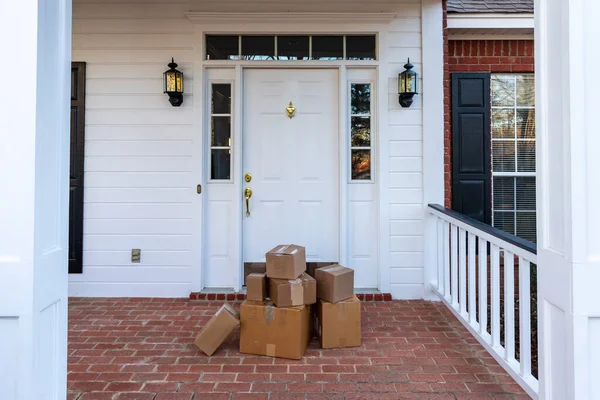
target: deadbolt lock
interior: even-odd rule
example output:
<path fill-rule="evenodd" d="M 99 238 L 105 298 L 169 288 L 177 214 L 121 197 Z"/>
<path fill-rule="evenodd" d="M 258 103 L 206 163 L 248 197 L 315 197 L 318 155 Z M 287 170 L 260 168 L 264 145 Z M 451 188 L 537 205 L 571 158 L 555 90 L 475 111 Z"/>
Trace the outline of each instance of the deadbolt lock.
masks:
<path fill-rule="evenodd" d="M 251 183 L 252 177 L 250 173 L 246 173 L 245 176 L 245 181 L 249 183 L 250 181 Z"/>

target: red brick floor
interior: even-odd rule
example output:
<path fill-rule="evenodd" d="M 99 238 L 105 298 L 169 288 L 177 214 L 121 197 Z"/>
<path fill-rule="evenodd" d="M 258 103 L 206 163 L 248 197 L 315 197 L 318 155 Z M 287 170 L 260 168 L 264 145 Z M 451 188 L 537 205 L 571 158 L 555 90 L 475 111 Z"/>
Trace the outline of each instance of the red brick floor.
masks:
<path fill-rule="evenodd" d="M 274 359 L 238 353 L 238 331 L 210 358 L 200 353 L 193 344 L 194 337 L 219 306 L 221 302 L 195 302 L 183 299 L 123 299 L 71 298 L 69 308 L 69 351 L 68 400 L 243 400 L 314 399 L 343 400 L 442 399 L 529 399 L 520 388 L 447 310 L 442 304 L 419 301 L 402 301 L 363 303 L 363 346 L 351 349 L 320 350 L 313 339 L 303 360 Z"/>

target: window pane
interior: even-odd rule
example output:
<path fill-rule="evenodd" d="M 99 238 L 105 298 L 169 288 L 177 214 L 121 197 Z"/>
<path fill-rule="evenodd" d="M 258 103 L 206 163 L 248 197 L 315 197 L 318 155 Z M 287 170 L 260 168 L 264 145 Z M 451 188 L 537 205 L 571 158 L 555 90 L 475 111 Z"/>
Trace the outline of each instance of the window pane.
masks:
<path fill-rule="evenodd" d="M 517 91 L 517 106 L 535 106 L 535 81 L 533 75 L 521 75 L 516 77 Z"/>
<path fill-rule="evenodd" d="M 517 201 L 516 205 L 518 210 L 527 210 L 536 211 L 536 182 L 534 177 L 520 177 L 516 179 L 516 185 Z"/>
<path fill-rule="evenodd" d="M 226 180 L 230 179 L 230 150 L 224 149 L 211 149 L 211 179 L 222 180 Z"/>
<path fill-rule="evenodd" d="M 494 177 L 492 182 L 493 184 L 493 206 L 494 210 L 515 210 L 515 183 L 513 177 Z"/>
<path fill-rule="evenodd" d="M 343 59 L 343 36 L 312 36 L 312 59 L 321 60 L 339 60 Z"/>
<path fill-rule="evenodd" d="M 229 114 L 231 110 L 231 84 L 212 84 L 212 114 Z"/>
<path fill-rule="evenodd" d="M 515 222 L 514 220 L 515 216 L 515 212 L 508 212 L 502 211 L 504 212 L 494 212 L 494 219 L 493 226 L 501 230 L 514 235 L 515 233 Z"/>
<path fill-rule="evenodd" d="M 309 36 L 279 36 L 277 39 L 278 60 L 307 60 L 309 57 Z"/>
<path fill-rule="evenodd" d="M 211 136 L 211 146 L 216 147 L 223 147 L 230 146 L 231 121 L 230 117 L 212 117 Z"/>
<path fill-rule="evenodd" d="M 518 172 L 535 172 L 535 141 L 526 141 L 524 142 L 517 142 L 517 154 L 518 168 Z"/>
<path fill-rule="evenodd" d="M 346 36 L 346 58 L 350 60 L 376 60 L 376 45 L 375 36 Z"/>
<path fill-rule="evenodd" d="M 370 101 L 371 99 L 370 84 L 351 84 L 351 114 L 370 114 Z"/>
<path fill-rule="evenodd" d="M 500 142 L 496 141 L 492 143 L 492 166 L 493 172 L 515 172 L 515 144 L 513 141 L 507 142 Z"/>
<path fill-rule="evenodd" d="M 370 145 L 371 130 L 370 123 L 370 117 L 351 117 L 351 138 L 352 146 L 357 147 L 369 147 Z"/>
<path fill-rule="evenodd" d="M 371 180 L 371 169 L 370 150 L 351 150 L 352 168 L 352 180 Z"/>
<path fill-rule="evenodd" d="M 206 56 L 207 60 L 235 60 L 239 59 L 239 40 L 238 36 L 207 36 L 206 39 L 207 54 Z"/>
<path fill-rule="evenodd" d="M 514 109 L 492 109 L 492 138 L 515 138 L 515 113 Z"/>
<path fill-rule="evenodd" d="M 536 212 L 517 212 L 516 219 L 517 226 L 516 233 L 517 236 L 535 243 L 536 241 Z"/>
<path fill-rule="evenodd" d="M 516 123 L 517 135 L 518 138 L 535 138 L 535 109 L 521 109 L 517 111 L 517 119 Z"/>
<path fill-rule="evenodd" d="M 497 75 L 492 78 L 492 106 L 515 106 L 515 76 Z"/>
<path fill-rule="evenodd" d="M 273 60 L 275 52 L 274 49 L 274 36 L 242 36 L 242 60 Z"/>

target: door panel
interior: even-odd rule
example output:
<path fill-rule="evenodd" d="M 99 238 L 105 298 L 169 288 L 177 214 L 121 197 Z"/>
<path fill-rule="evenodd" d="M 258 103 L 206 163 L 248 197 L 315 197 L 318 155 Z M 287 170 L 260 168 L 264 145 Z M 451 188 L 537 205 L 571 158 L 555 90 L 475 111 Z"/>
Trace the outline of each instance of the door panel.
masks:
<path fill-rule="evenodd" d="M 243 174 L 250 173 L 253 181 L 242 186 L 252 188 L 253 193 L 249 203 L 250 217 L 243 213 L 243 262 L 262 262 L 266 251 L 280 243 L 293 243 L 306 246 L 308 261 L 339 261 L 339 167 L 338 134 L 338 76 L 336 70 L 245 70 L 244 77 L 243 162 Z M 291 120 L 285 110 L 291 100 L 296 108 L 296 114 Z"/>
<path fill-rule="evenodd" d="M 453 209 L 477 220 L 491 224 L 491 157 L 490 82 L 490 75 L 485 73 L 454 73 L 452 77 L 452 203 Z"/>
<path fill-rule="evenodd" d="M 85 109 L 85 72 L 86 64 L 82 62 L 73 62 L 71 70 L 71 113 L 70 136 L 70 187 L 69 210 L 69 273 L 82 273 L 83 231 L 84 155 L 85 137 L 85 123 L 84 119 Z"/>

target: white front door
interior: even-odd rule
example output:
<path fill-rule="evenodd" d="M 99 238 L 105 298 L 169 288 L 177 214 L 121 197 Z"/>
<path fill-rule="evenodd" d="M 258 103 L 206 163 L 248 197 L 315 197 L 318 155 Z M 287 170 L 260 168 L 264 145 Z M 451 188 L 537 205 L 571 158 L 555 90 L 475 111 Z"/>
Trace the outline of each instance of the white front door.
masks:
<path fill-rule="evenodd" d="M 252 195 L 248 202 L 248 211 L 244 199 L 243 224 L 243 262 L 264 262 L 264 254 L 276 245 L 291 243 L 306 246 L 307 261 L 334 262 L 339 261 L 339 204 L 339 152 L 338 71 L 329 69 L 249 69 L 244 72 L 243 135 L 243 189 L 251 188 Z M 285 109 L 291 101 L 296 110 L 294 116 L 290 119 Z M 244 178 L 246 174 L 251 174 L 251 181 L 247 183 Z"/>

